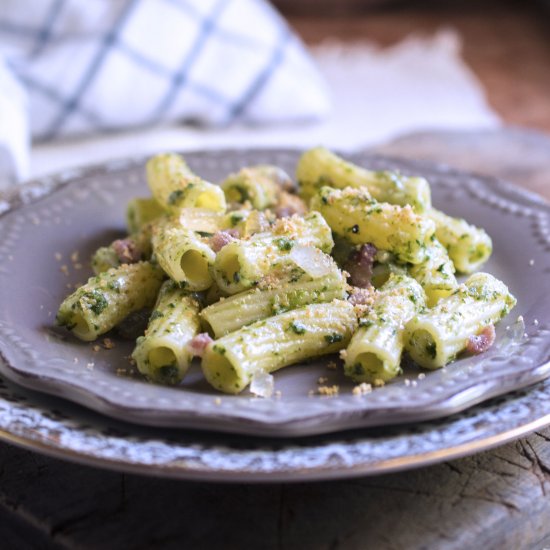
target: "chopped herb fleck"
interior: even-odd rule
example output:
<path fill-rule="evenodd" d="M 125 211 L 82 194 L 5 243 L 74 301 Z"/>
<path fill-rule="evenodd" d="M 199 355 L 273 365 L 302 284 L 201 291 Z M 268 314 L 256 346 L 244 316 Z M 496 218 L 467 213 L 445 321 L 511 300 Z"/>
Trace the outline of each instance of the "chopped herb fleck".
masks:
<path fill-rule="evenodd" d="M 299 334 L 304 334 L 307 330 L 307 328 L 301 323 L 295 321 L 290 324 L 290 328 L 294 333 Z"/>
<path fill-rule="evenodd" d="M 280 251 L 290 251 L 293 247 L 295 242 L 291 240 L 283 237 L 276 240 L 275 242 Z"/>
<path fill-rule="evenodd" d="M 331 333 L 333 334 L 325 335 L 324 337 L 325 341 L 329 344 L 340 342 L 343 340 L 343 335 L 339 333 Z"/>
<path fill-rule="evenodd" d="M 437 352 L 437 347 L 435 342 L 430 342 L 432 343 L 427 344 L 425 349 L 427 354 L 431 359 L 435 359 Z"/>
<path fill-rule="evenodd" d="M 222 346 L 218 345 L 214 345 L 212 349 L 213 349 L 213 351 L 221 355 L 225 355 L 226 351 L 226 348 Z"/>
<path fill-rule="evenodd" d="M 168 197 L 167 201 L 169 205 L 173 205 L 177 203 L 180 200 L 184 193 L 184 191 L 185 190 L 179 189 L 170 193 L 169 197 Z"/>

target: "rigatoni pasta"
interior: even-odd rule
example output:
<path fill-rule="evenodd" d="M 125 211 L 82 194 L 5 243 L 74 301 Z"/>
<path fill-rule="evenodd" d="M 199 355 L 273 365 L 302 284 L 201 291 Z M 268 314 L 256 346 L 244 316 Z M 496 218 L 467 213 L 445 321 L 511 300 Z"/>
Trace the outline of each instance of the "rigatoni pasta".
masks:
<path fill-rule="evenodd" d="M 225 211 L 226 203 L 223 191 L 217 186 L 203 180 L 192 172 L 182 157 L 176 154 L 169 153 L 156 156 L 149 160 L 146 167 L 147 180 L 153 196 L 161 207 L 170 212 L 177 212 L 178 209 L 188 207 L 204 208 L 215 211 Z"/>
<path fill-rule="evenodd" d="M 335 352 L 345 347 L 349 341 L 357 323 L 353 307 L 348 301 L 336 300 L 328 304 L 314 304 L 285 313 L 280 314 L 252 324 L 218 339 L 208 345 L 202 361 L 202 367 L 205 377 L 213 387 L 227 393 L 239 393 L 250 383 L 254 374 L 258 372 L 270 373 L 305 359 Z"/>
<path fill-rule="evenodd" d="M 109 270 L 89 279 L 87 283 L 79 288 L 61 303 L 57 316 L 57 324 L 65 327 L 81 340 L 92 341 L 113 328 L 131 313 L 153 305 L 165 274 L 155 265 L 149 262 L 140 262 L 133 264 L 125 264 Z"/>
<path fill-rule="evenodd" d="M 420 285 L 411 277 L 392 274 L 388 280 L 379 290 L 367 315 L 359 319 L 359 328 L 354 334 L 345 354 L 344 373 L 357 382 L 365 382 L 369 383 L 377 381 L 387 382 L 398 375 L 401 371 L 401 357 L 404 345 L 406 323 L 425 307 L 425 295 Z"/>
<path fill-rule="evenodd" d="M 175 283 L 169 280 L 163 283 L 144 335 L 138 338 L 132 356 L 137 366 L 138 370 L 150 380 L 157 383 L 173 385 L 179 383 L 184 377 L 194 355 L 187 345 L 199 332 L 200 327 L 199 312 L 200 307 L 197 299 L 181 288 Z"/>
<path fill-rule="evenodd" d="M 335 299 L 343 299 L 347 298 L 345 277 L 333 262 L 330 270 L 320 278 L 314 278 L 303 272 L 296 281 L 289 281 L 282 285 L 278 281 L 251 289 L 220 300 L 202 310 L 201 316 L 211 330 L 215 337 L 223 336 L 253 322 L 313 303 L 329 302 Z"/>
<path fill-rule="evenodd" d="M 300 195 L 306 199 L 310 199 L 317 194 L 321 187 L 328 186 L 338 189 L 343 189 L 347 187 L 364 189 L 377 201 L 403 206 L 410 205 L 416 212 L 423 213 L 431 207 L 431 197 L 429 183 L 422 177 L 407 177 L 393 171 L 370 171 L 346 161 L 335 154 L 322 147 L 318 147 L 305 152 L 299 160 L 296 173 L 300 189 Z"/>
<path fill-rule="evenodd" d="M 242 168 L 226 177 L 219 188 L 192 172 L 181 155 L 159 154 L 146 164 L 147 180 L 153 197 L 132 198 L 126 211 L 128 235 L 96 250 L 90 265 L 97 274 L 62 302 L 56 320 L 81 340 L 91 341 L 114 328 L 131 313 L 154 306 L 146 332 L 138 338 L 132 356 L 139 372 L 151 382 L 176 385 L 182 382 L 194 356 L 201 356 L 203 377 L 216 389 L 232 395 L 243 391 L 255 376 L 264 377 L 283 367 L 326 354 L 342 353 L 343 373 L 357 385 L 390 383 L 402 373 L 404 353 L 424 369 L 444 367 L 463 352 L 482 353 L 494 342 L 494 326 L 516 303 L 505 284 L 488 273 L 474 273 L 462 284 L 454 273 L 471 273 L 490 257 L 492 241 L 484 230 L 433 208 L 428 180 L 403 175 L 393 171 L 371 171 L 348 162 L 321 147 L 305 152 L 298 162 L 297 175 L 300 198 L 292 181 L 279 167 L 261 164 Z"/>
<path fill-rule="evenodd" d="M 372 199 L 365 189 L 355 189 L 350 187 L 340 190 L 329 187 L 322 187 L 312 199 L 311 208 L 320 212 L 335 233 L 355 244 L 373 243 L 377 248 L 392 252 L 400 261 L 418 264 L 425 260 L 427 255 L 426 250 L 431 242 L 435 229 L 435 224 L 430 220 L 414 212 L 410 206 L 401 207 L 387 203 L 380 203 Z"/>
<path fill-rule="evenodd" d="M 515 305 L 516 301 L 504 283 L 487 273 L 477 273 L 470 276 L 468 280 L 449 296 L 439 301 L 435 307 L 410 320 L 407 326 L 406 349 L 414 360 L 421 366 L 429 369 L 440 368 L 455 359 L 458 354 L 467 348 L 469 338 L 474 337 L 484 329 L 502 319 Z"/>

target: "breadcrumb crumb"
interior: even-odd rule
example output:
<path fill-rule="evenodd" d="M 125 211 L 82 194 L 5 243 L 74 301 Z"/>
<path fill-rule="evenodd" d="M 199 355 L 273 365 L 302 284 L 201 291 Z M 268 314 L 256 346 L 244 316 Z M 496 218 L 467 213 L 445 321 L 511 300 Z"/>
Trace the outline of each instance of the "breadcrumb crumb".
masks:
<path fill-rule="evenodd" d="M 337 363 L 335 361 L 331 361 L 326 365 L 328 369 L 332 370 L 336 370 L 337 368 Z"/>
<path fill-rule="evenodd" d="M 319 377 L 317 381 L 317 384 L 327 384 L 325 383 L 329 380 L 327 379 L 329 378 L 321 376 L 323 377 Z"/>
<path fill-rule="evenodd" d="M 383 387 L 385 384 L 384 380 L 380 379 L 374 379 L 372 385 L 375 387 Z"/>
<path fill-rule="evenodd" d="M 93 351 L 96 352 L 100 351 L 100 346 L 96 344 L 92 348 Z"/>
<path fill-rule="evenodd" d="M 320 395 L 329 396 L 334 396 L 339 394 L 339 386 L 337 385 L 334 385 L 330 386 L 321 386 L 318 388 L 318 392 Z"/>
<path fill-rule="evenodd" d="M 358 396 L 366 395 L 367 394 L 371 392 L 372 392 L 372 388 L 371 384 L 368 384 L 364 382 L 363 383 L 356 385 L 352 390 L 353 395 Z"/>
<path fill-rule="evenodd" d="M 103 341 L 103 345 L 105 349 L 112 349 L 115 347 L 115 343 L 109 338 L 104 338 Z"/>

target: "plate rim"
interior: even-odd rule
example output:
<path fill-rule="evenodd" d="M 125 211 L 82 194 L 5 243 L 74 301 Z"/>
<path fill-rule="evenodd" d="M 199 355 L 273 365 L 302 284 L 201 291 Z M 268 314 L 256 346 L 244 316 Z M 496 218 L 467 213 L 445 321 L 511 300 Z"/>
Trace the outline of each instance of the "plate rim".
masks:
<path fill-rule="evenodd" d="M 433 465 L 469 456 L 495 448 L 525 436 L 550 425 L 550 412 L 544 416 L 523 425 L 484 439 L 439 450 L 426 451 L 405 457 L 390 458 L 373 463 L 368 463 L 352 466 L 347 468 L 324 466 L 307 469 L 271 472 L 242 470 L 212 470 L 206 471 L 200 468 L 191 468 L 179 465 L 172 467 L 131 462 L 124 462 L 95 455 L 79 453 L 72 449 L 49 446 L 41 440 L 36 440 L 11 433 L 0 427 L 0 441 L 53 458 L 92 467 L 96 467 L 122 473 L 191 481 L 237 483 L 245 481 L 249 483 L 294 483 L 337 480 L 341 479 L 389 474 Z"/>

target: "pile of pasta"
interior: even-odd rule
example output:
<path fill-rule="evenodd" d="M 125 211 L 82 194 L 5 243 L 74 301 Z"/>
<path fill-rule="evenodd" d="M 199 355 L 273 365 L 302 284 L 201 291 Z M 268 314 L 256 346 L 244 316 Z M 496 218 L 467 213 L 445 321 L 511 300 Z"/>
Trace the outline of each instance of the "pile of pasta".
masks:
<path fill-rule="evenodd" d="M 318 356 L 340 352 L 345 374 L 358 383 L 386 382 L 400 374 L 403 352 L 427 370 L 443 367 L 477 342 L 474 352 L 484 351 L 492 342 L 488 332 L 516 303 L 505 284 L 488 273 L 476 272 L 492 252 L 492 241 L 484 230 L 432 208 L 429 183 L 423 177 L 407 177 L 397 172 L 365 170 L 320 147 L 304 152 L 297 165 L 296 183 L 279 167 L 264 165 L 245 167 L 216 186 L 193 173 L 182 157 L 173 153 L 154 156 L 147 164 L 147 180 L 153 197 L 132 199 L 127 210 L 128 238 L 98 249 L 91 262 L 96 275 L 62 302 L 56 320 L 83 341 L 92 341 L 110 330 L 131 314 L 152 307 L 145 333 L 138 337 L 132 356 L 140 372 L 153 382 L 173 385 L 182 381 L 194 356 L 201 355 L 203 375 L 214 388 L 233 395 L 242 391 L 258 373 L 267 373 Z M 355 267 L 362 268 L 364 277 L 351 277 L 349 272 Z M 457 281 L 456 273 L 471 274 L 462 284 Z"/>

